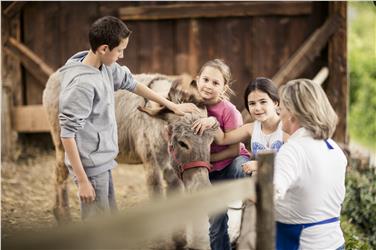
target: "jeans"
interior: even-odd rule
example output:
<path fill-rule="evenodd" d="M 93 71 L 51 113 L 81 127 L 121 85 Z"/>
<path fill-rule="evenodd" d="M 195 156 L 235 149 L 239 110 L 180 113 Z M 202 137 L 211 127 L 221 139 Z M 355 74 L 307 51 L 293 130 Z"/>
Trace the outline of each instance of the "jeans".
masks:
<path fill-rule="evenodd" d="M 94 201 L 90 203 L 86 203 L 80 202 L 81 212 L 81 219 L 84 220 L 94 218 L 100 214 L 104 214 L 113 213 L 117 211 L 117 207 L 116 203 L 111 170 L 105 172 L 95 176 L 89 177 L 88 178 L 92 185 L 95 191 L 96 197 Z"/>
<path fill-rule="evenodd" d="M 223 213 L 210 217 L 209 220 L 210 225 L 209 229 L 210 245 L 212 250 L 231 250 L 231 246 L 230 239 L 228 233 L 228 221 L 227 208 Z M 239 156 L 233 160 L 231 164 L 227 166 L 223 169 L 219 171 L 210 172 L 209 177 L 211 183 L 216 183 L 214 182 L 235 179 L 241 178 L 246 176 L 242 169 L 242 164 L 243 164 L 250 160 L 250 158 L 246 156 Z"/>

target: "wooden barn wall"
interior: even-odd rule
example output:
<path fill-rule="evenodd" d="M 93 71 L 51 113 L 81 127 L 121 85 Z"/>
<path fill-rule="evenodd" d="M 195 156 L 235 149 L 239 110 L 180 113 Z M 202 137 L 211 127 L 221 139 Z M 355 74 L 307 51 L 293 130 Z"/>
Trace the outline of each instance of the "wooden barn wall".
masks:
<path fill-rule="evenodd" d="M 167 74 L 179 74 L 185 72 L 195 75 L 203 63 L 210 59 L 221 58 L 228 63 L 232 71 L 235 82 L 233 88 L 238 96 L 231 99 L 241 111 L 243 108 L 242 93 L 250 80 L 258 76 L 272 77 L 287 60 L 301 45 L 317 27 L 323 24 L 328 14 L 328 3 L 322 2 L 314 2 L 311 15 L 291 16 L 268 16 L 184 19 L 177 19 L 154 21 L 125 21 L 133 32 L 128 47 L 125 52 L 125 58 L 118 63 L 128 65 L 133 73 L 157 72 Z M 132 5 L 173 4 L 173 2 L 158 3 L 154 2 L 28 2 L 22 10 L 22 41 L 28 46 L 48 64 L 55 69 L 63 65 L 67 58 L 77 51 L 88 48 L 87 34 L 90 24 L 96 19 L 104 15 L 111 14 L 116 16 L 118 8 Z M 41 104 L 43 85 L 24 70 L 24 104 Z M 322 66 L 327 65 L 327 51 L 324 50 L 302 77 L 312 78 Z"/>

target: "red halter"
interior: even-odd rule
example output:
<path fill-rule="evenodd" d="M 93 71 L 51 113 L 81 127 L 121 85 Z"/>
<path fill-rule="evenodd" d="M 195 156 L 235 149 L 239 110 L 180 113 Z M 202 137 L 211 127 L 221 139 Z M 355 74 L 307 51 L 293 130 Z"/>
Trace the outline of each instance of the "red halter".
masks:
<path fill-rule="evenodd" d="M 173 159 L 178 165 L 180 167 L 181 175 L 182 176 L 184 171 L 193 168 L 200 168 L 204 167 L 208 169 L 208 171 L 209 173 L 211 169 L 211 165 L 209 162 L 203 161 L 194 161 L 182 164 L 176 157 L 176 152 L 175 152 L 173 147 L 172 144 L 169 144 L 168 149 L 169 153 L 172 155 Z"/>

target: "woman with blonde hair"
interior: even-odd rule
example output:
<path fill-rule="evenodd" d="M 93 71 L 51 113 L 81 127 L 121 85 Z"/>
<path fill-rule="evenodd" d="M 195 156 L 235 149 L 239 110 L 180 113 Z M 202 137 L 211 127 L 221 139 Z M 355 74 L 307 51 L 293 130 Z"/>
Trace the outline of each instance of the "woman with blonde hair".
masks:
<path fill-rule="evenodd" d="M 280 104 L 280 115 L 282 123 L 282 130 L 291 135 L 288 140 L 281 148 L 276 156 L 274 177 L 275 193 L 275 203 L 277 226 L 277 250 L 312 249 L 344 249 L 344 239 L 339 220 L 341 207 L 345 194 L 345 173 L 347 160 L 341 149 L 331 138 L 335 130 L 338 118 L 322 88 L 308 79 L 297 79 L 289 82 L 279 88 Z"/>

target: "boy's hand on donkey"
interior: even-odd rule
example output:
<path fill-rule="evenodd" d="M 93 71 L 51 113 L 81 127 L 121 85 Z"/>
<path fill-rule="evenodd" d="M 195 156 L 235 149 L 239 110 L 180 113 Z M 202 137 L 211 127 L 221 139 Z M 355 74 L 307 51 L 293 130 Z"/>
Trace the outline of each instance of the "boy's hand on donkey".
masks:
<path fill-rule="evenodd" d="M 96 196 L 95 191 L 92 185 L 89 180 L 86 180 L 81 183 L 80 182 L 78 186 L 79 192 L 79 196 L 82 202 L 85 203 L 89 203 L 94 201 Z"/>
<path fill-rule="evenodd" d="M 176 104 L 171 107 L 171 109 L 175 114 L 180 115 L 184 115 L 186 113 L 191 113 L 198 112 L 200 111 L 198 107 L 195 104 L 191 103 L 183 103 L 179 104 Z"/>

